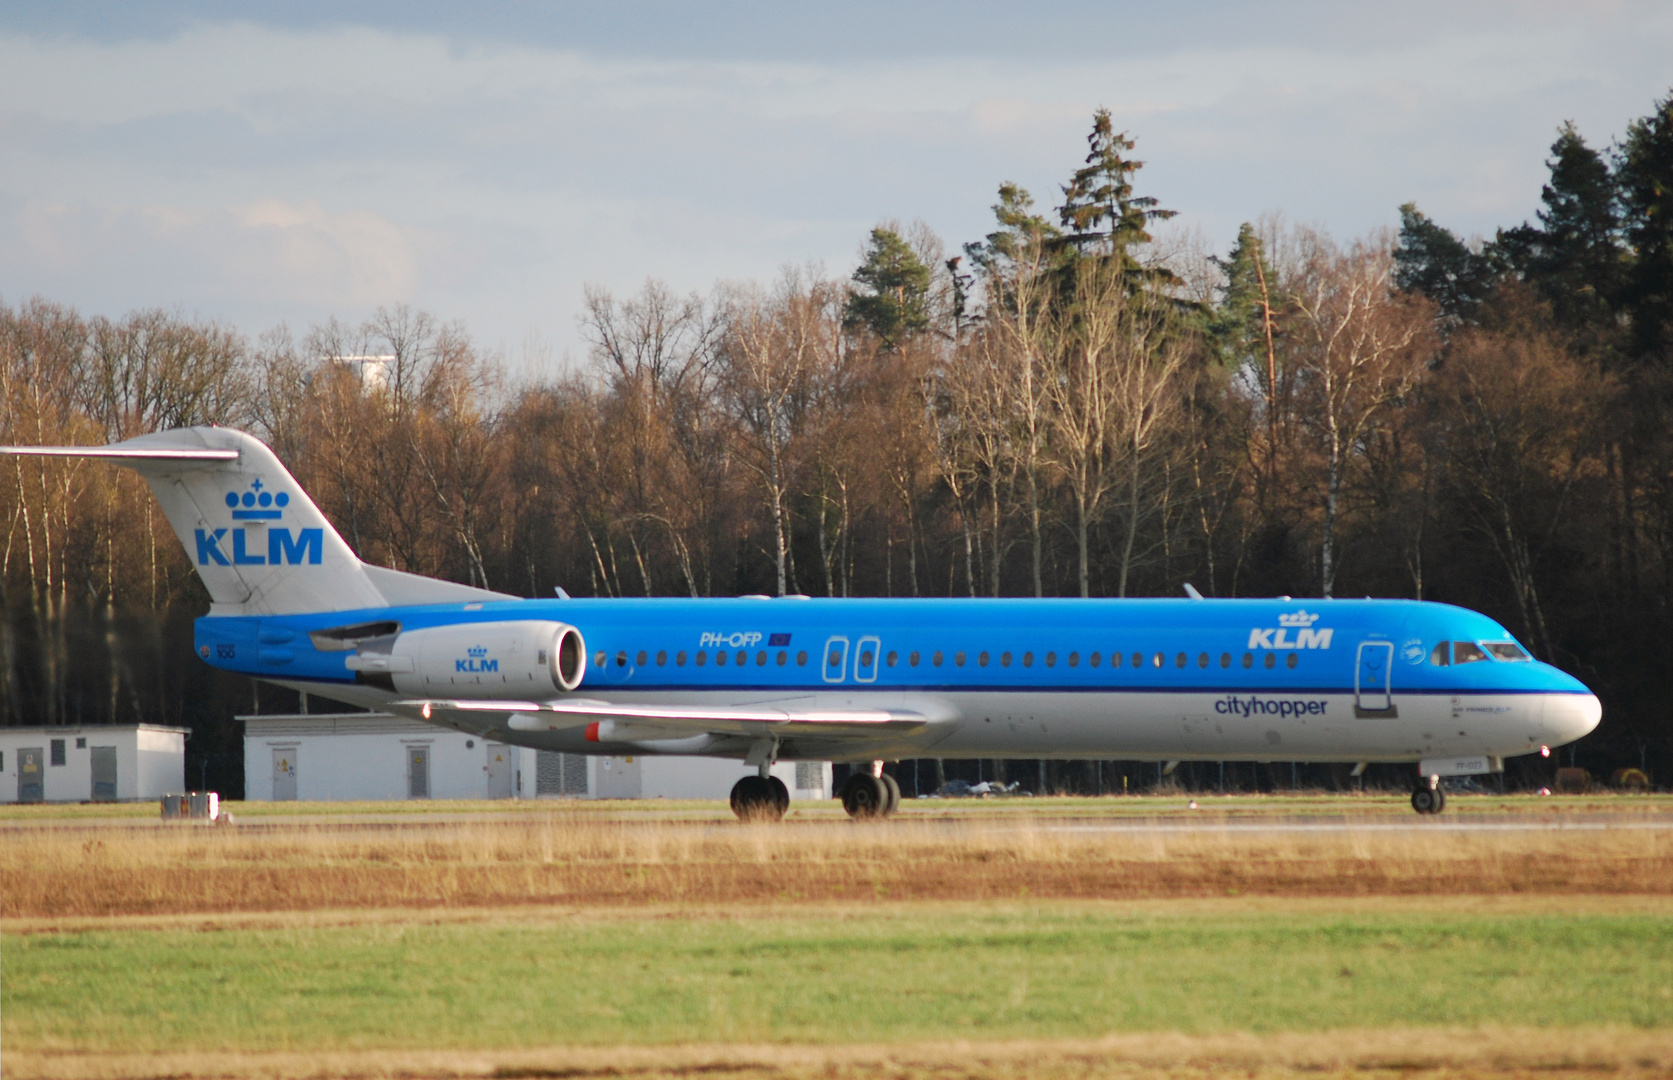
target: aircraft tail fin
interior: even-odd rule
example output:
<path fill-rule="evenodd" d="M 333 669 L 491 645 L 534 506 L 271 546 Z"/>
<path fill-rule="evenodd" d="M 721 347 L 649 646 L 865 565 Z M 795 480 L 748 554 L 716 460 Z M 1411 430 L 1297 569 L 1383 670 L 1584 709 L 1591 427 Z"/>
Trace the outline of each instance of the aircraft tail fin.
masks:
<path fill-rule="evenodd" d="M 383 607 L 392 604 L 369 571 L 380 570 L 363 564 L 269 448 L 255 437 L 229 428 L 197 427 L 160 432 L 101 447 L 0 447 L 0 453 L 99 459 L 135 470 L 147 480 L 211 596 L 214 615 L 279 614 Z M 424 588 L 408 587 L 394 603 L 457 601 L 461 599 L 509 599 L 505 595 L 418 577 Z"/>

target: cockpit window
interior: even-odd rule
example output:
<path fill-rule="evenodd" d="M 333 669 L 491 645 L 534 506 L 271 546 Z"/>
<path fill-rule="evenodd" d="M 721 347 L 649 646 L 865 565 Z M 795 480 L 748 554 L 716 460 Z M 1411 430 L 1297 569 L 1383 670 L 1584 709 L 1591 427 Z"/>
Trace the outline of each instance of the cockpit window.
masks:
<path fill-rule="evenodd" d="M 1431 663 L 1436 666 L 1448 666 L 1450 662 L 1450 642 L 1440 642 L 1433 649 L 1430 656 Z"/>
<path fill-rule="evenodd" d="M 1531 661 L 1529 654 L 1513 641 L 1496 641 L 1494 642 L 1483 642 L 1484 646 L 1495 659 L 1506 661 Z"/>
<path fill-rule="evenodd" d="M 1489 660 L 1488 654 L 1478 645 L 1473 642 L 1461 641 L 1453 643 L 1453 661 L 1456 665 Z"/>

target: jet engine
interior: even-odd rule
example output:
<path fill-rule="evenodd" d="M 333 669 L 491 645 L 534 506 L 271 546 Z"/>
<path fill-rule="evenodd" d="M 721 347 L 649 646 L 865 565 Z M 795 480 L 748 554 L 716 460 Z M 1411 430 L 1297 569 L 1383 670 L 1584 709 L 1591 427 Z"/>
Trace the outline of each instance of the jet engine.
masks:
<path fill-rule="evenodd" d="M 357 673 L 357 681 L 418 697 L 525 698 L 578 688 L 586 669 L 586 648 L 580 631 L 567 624 L 537 619 L 432 627 L 354 640 L 355 655 L 346 659 L 346 666 Z"/>

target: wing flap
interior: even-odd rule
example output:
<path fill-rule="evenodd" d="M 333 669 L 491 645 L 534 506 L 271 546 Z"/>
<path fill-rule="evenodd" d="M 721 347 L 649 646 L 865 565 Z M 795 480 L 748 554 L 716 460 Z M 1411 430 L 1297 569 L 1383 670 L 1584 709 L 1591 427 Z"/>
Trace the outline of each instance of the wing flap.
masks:
<path fill-rule="evenodd" d="M 497 714 L 506 718 L 507 726 L 514 730 L 533 731 L 587 727 L 590 741 L 637 741 L 707 734 L 743 735 L 752 737 L 818 734 L 823 736 L 901 734 L 924 728 L 934 718 L 917 711 L 894 709 L 859 709 L 781 708 L 766 704 L 735 706 L 674 706 L 623 704 L 584 699 L 569 699 L 547 702 L 432 699 L 397 702 L 390 708 L 415 713 L 429 720 L 445 720 L 450 713 L 478 717 Z"/>

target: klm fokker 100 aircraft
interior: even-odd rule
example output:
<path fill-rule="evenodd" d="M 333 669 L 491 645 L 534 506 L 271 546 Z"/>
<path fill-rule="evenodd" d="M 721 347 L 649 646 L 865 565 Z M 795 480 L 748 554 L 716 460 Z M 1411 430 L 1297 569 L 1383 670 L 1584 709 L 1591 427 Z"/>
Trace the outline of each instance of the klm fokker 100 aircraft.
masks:
<path fill-rule="evenodd" d="M 236 430 L 208 427 L 163 432 L 104 447 L 10 447 L 6 453 L 95 458 L 134 469 L 146 478 L 211 594 L 211 611 L 196 622 L 196 652 L 211 665 L 300 690 L 518 745 L 572 753 L 718 755 L 760 767 L 733 789 L 732 806 L 744 817 L 781 816 L 789 794 L 768 769 L 778 758 L 866 763 L 841 791 L 844 806 L 855 818 L 888 815 L 900 792 L 881 764 L 908 757 L 1075 758 L 1413 763 L 1415 810 L 1436 814 L 1444 804 L 1439 777 L 1499 772 L 1504 758 L 1568 743 L 1594 730 L 1602 708 L 1583 683 L 1531 657 L 1502 626 L 1476 612 L 1414 601 L 1140 599 L 1118 600 L 605 599 L 524 599 L 368 565 L 359 560 L 265 444 Z"/>

